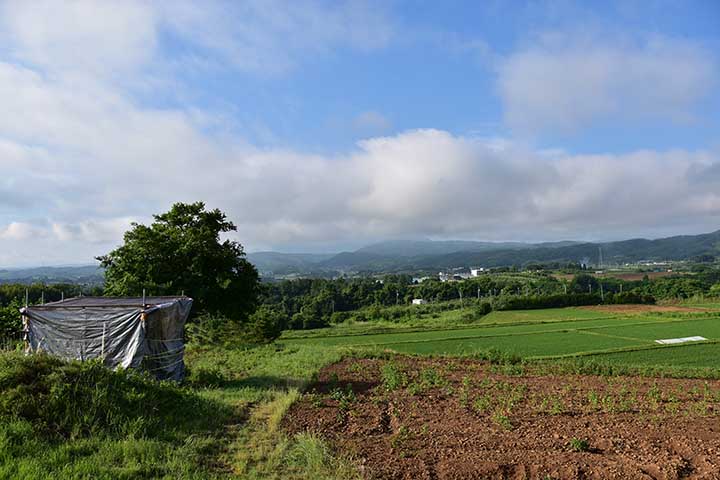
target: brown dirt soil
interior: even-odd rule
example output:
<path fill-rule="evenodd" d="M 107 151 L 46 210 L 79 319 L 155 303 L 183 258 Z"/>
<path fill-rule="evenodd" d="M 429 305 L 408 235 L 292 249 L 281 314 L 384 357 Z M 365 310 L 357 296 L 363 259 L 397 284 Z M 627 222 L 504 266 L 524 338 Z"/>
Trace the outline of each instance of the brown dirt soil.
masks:
<path fill-rule="evenodd" d="M 614 313 L 630 314 L 634 313 L 673 312 L 682 313 L 705 312 L 709 311 L 709 309 L 704 308 L 677 306 L 675 305 L 654 305 L 632 304 L 619 304 L 617 305 L 600 305 L 576 307 L 583 309 Z"/>
<path fill-rule="evenodd" d="M 282 423 L 288 433 L 309 431 L 321 435 L 340 451 L 353 457 L 366 478 L 382 479 L 720 479 L 720 381 L 655 378 L 558 375 L 518 371 L 518 367 L 501 367 L 466 359 L 427 359 L 400 357 L 391 360 L 369 359 L 348 359 L 322 369 L 317 383 L 291 408 Z M 571 447 L 571 440 L 588 440 L 587 449 Z"/>
<path fill-rule="evenodd" d="M 688 275 L 684 272 L 672 272 L 663 271 L 659 272 L 607 272 L 600 274 L 593 273 L 591 272 L 587 274 L 597 278 L 615 278 L 627 281 L 638 281 L 643 280 L 646 275 L 650 280 L 667 277 L 675 276 Z M 570 281 L 577 275 L 573 274 L 553 274 L 554 277 L 558 279 Z"/>

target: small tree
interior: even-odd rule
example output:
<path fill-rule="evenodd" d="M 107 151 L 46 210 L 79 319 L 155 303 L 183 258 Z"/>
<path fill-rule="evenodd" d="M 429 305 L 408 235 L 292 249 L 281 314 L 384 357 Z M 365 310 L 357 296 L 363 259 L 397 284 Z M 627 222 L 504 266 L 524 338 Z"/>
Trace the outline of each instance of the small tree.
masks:
<path fill-rule="evenodd" d="M 279 337 L 288 320 L 285 313 L 271 308 L 265 305 L 263 305 L 256 310 L 249 318 L 247 324 L 247 333 L 249 340 L 261 342 L 270 342 Z"/>
<path fill-rule="evenodd" d="M 144 288 L 153 295 L 176 295 L 183 291 L 194 299 L 194 311 L 223 315 L 242 323 L 256 307 L 259 279 L 255 267 L 246 260 L 242 245 L 235 241 L 219 239 L 221 234 L 237 230 L 234 224 L 226 219 L 226 215 L 218 209 L 206 210 L 203 201 L 190 204 L 176 203 L 167 213 L 154 215 L 154 221 L 150 226 L 134 223 L 124 236 L 124 244 L 106 255 L 97 258 L 105 269 L 105 293 L 111 295 L 141 295 Z"/>

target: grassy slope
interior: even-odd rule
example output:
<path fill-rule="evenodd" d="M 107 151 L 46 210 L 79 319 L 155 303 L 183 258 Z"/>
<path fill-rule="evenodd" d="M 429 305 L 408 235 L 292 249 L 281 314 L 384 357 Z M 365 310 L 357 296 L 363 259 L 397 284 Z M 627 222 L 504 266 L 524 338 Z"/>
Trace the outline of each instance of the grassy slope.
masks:
<path fill-rule="evenodd" d="M 354 478 L 356 474 L 348 462 L 332 456 L 324 443 L 313 436 L 304 435 L 288 438 L 278 430 L 279 420 L 302 387 L 322 365 L 339 359 L 342 353 L 337 349 L 304 346 L 282 349 L 273 345 L 249 349 L 190 349 L 187 356 L 195 387 L 183 389 L 164 385 L 165 392 L 155 392 L 156 384 L 139 379 L 128 382 L 116 378 L 119 374 L 108 371 L 110 388 L 105 388 L 105 380 L 90 384 L 85 370 L 68 382 L 54 363 L 42 381 L 32 376 L 38 366 L 27 365 L 28 357 L 0 352 L 0 479 L 101 479 L 158 478 L 177 479 L 236 478 L 317 479 Z M 27 409 L 13 409 L 13 399 L 42 400 L 45 409 L 49 398 L 63 401 L 44 418 L 27 414 Z M 115 412 L 116 417 L 103 416 L 102 411 L 112 411 L 120 395 L 143 402 L 136 406 L 131 402 Z M 67 426 L 62 432 L 48 426 L 55 423 L 51 418 L 73 412 L 80 413 L 59 424 Z M 100 425 L 93 430 L 72 432 L 72 425 Z M 143 428 L 164 409 L 168 414 L 150 428 Z M 84 419 L 88 412 L 98 413 L 101 423 L 94 418 Z M 78 381 L 87 383 L 88 390 L 77 391 Z M 74 399 L 88 399 L 86 403 L 73 405 Z M 38 385 L 46 385 L 36 391 L 30 390 Z M 18 372 L 17 365 L 29 367 Z"/>

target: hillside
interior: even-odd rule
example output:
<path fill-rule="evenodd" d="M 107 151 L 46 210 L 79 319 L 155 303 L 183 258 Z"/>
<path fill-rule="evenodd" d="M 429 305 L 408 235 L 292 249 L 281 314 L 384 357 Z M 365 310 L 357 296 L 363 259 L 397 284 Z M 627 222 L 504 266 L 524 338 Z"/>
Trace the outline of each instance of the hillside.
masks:
<path fill-rule="evenodd" d="M 632 239 L 612 242 L 594 243 L 584 243 L 568 241 L 531 244 L 511 242 L 500 243 L 457 241 L 392 241 L 373 244 L 353 252 L 344 252 L 324 258 L 318 255 L 276 254 L 271 264 L 273 268 L 265 268 L 269 263 L 266 259 L 271 252 L 266 252 L 260 263 L 256 263 L 261 271 L 272 270 L 276 272 L 308 273 L 312 271 L 366 272 L 370 273 L 432 270 L 475 266 L 496 267 L 527 264 L 534 262 L 579 262 L 585 260 L 592 264 L 598 264 L 599 249 L 602 249 L 603 264 L 614 264 L 643 261 L 684 260 L 703 255 L 720 255 L 720 231 L 705 234 L 676 236 L 658 239 Z M 249 257 L 252 262 L 257 253 Z"/>
<path fill-rule="evenodd" d="M 89 284 L 93 285 L 98 284 L 102 284 L 104 280 L 104 272 L 98 265 L 86 265 L 84 266 L 71 266 L 41 267 L 10 269 L 0 269 L 0 283 L 34 283 L 38 282 L 47 283 L 66 283 Z"/>

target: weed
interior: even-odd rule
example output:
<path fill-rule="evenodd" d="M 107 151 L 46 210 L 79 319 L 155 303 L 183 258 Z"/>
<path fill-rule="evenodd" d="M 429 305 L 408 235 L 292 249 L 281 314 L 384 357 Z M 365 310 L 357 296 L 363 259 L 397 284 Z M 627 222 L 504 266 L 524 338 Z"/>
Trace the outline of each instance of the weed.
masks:
<path fill-rule="evenodd" d="M 473 403 L 473 408 L 476 413 L 482 414 L 488 411 L 492 404 L 491 399 L 488 395 L 483 395 L 475 399 Z"/>
<path fill-rule="evenodd" d="M 460 406 L 467 408 L 469 404 L 469 400 L 470 392 L 471 381 L 469 377 L 465 376 L 462 379 L 462 385 L 459 396 Z"/>
<path fill-rule="evenodd" d="M 593 390 L 590 390 L 587 395 L 589 404 L 592 409 L 595 410 L 599 409 L 599 398 L 597 393 Z"/>
<path fill-rule="evenodd" d="M 569 442 L 570 449 L 576 452 L 584 452 L 588 451 L 590 447 L 587 439 L 584 439 L 573 437 Z"/>
<path fill-rule="evenodd" d="M 390 441 L 390 444 L 393 449 L 400 451 L 404 457 L 403 451 L 408 441 L 412 439 L 413 435 L 409 428 L 403 425 L 399 427 L 398 431 L 393 435 Z"/>
<path fill-rule="evenodd" d="M 550 409 L 550 413 L 553 415 L 557 415 L 561 414 L 565 412 L 565 406 L 560 397 L 553 397 L 551 401 Z"/>
<path fill-rule="evenodd" d="M 494 412 L 492 416 L 492 420 L 498 425 L 504 429 L 508 430 L 512 430 L 512 424 L 506 412 L 499 409 Z"/>
<path fill-rule="evenodd" d="M 408 383 L 408 379 L 407 374 L 400 369 L 394 362 L 388 362 L 383 365 L 381 369 L 381 376 L 384 388 L 389 392 L 397 390 L 397 389 L 406 387 Z"/>

